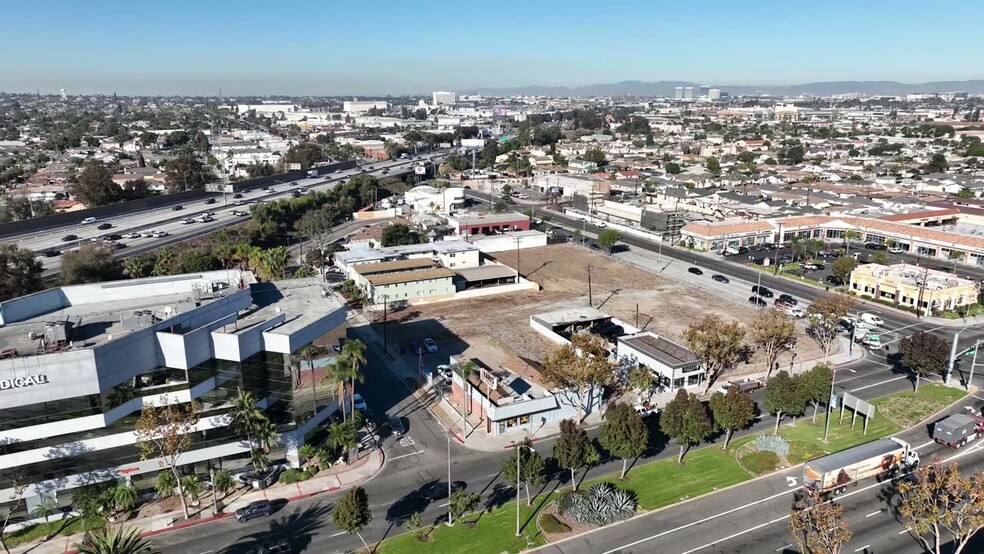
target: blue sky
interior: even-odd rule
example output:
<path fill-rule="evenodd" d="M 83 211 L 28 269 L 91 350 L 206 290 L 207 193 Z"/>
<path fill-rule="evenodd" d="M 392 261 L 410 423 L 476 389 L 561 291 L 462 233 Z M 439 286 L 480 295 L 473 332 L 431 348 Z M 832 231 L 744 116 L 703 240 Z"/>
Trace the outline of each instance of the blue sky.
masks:
<path fill-rule="evenodd" d="M 488 87 L 539 85 L 573 86 L 630 80 L 682 80 L 717 85 L 777 85 L 833 80 L 892 80 L 912 82 L 982 78 L 979 0 L 938 2 L 901 0 L 740 1 L 544 1 L 320 0 L 316 1 L 138 0 L 120 1 L 8 0 L 0 8 L 0 91 L 54 91 L 156 94 L 250 94 L 400 94 Z"/>

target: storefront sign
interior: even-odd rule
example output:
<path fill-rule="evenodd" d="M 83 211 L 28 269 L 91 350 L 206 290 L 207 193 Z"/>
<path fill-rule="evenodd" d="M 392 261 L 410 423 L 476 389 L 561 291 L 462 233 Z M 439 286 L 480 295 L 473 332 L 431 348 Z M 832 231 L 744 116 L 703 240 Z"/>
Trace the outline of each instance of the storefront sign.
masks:
<path fill-rule="evenodd" d="M 47 375 L 37 375 L 35 376 L 19 377 L 11 379 L 0 379 L 0 390 L 4 390 L 28 387 L 35 385 L 47 384 L 49 383 Z"/>
<path fill-rule="evenodd" d="M 126 475 L 132 473 L 138 472 L 140 468 L 136 467 L 130 467 L 128 468 L 124 468 L 119 470 L 119 473 Z"/>

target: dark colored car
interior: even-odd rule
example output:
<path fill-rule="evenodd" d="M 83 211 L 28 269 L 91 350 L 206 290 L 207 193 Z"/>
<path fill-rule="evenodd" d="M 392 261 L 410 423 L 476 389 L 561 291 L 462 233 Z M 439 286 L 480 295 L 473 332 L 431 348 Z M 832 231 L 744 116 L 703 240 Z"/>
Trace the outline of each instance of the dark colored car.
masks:
<path fill-rule="evenodd" d="M 203 203 L 207 205 L 214 204 L 216 203 L 216 199 L 214 198 L 209 198 Z"/>
<path fill-rule="evenodd" d="M 749 248 L 744 246 L 740 246 L 739 248 L 738 246 L 738 254 L 741 255 L 746 254 L 749 252 Z"/>
<path fill-rule="evenodd" d="M 255 554 L 292 554 L 293 550 L 289 543 L 283 539 L 273 541 L 260 545 L 255 551 Z"/>
<path fill-rule="evenodd" d="M 409 349 L 412 354 L 417 355 L 422 355 L 425 351 L 424 347 L 420 343 L 416 341 L 410 341 L 409 345 Z"/>
<path fill-rule="evenodd" d="M 234 199 L 238 199 L 243 198 L 243 195 L 240 193 L 235 193 L 233 197 Z"/>
<path fill-rule="evenodd" d="M 181 205 L 174 205 L 171 210 L 174 211 L 179 211 L 183 209 L 183 206 Z"/>
<path fill-rule="evenodd" d="M 104 224 L 100 224 L 97 228 L 99 230 L 105 230 L 109 229 L 113 227 L 113 225 L 109 223 L 102 223 Z"/>
<path fill-rule="evenodd" d="M 730 283 L 730 280 L 726 277 L 717 273 L 710 278 L 715 281 L 722 283 Z"/>
<path fill-rule="evenodd" d="M 774 294 L 771 290 L 763 286 L 753 285 L 751 291 L 760 296 L 768 298 L 773 298 Z"/>
<path fill-rule="evenodd" d="M 426 499 L 432 501 L 448 498 L 449 490 L 448 483 L 444 482 L 436 482 L 424 487 L 421 491 L 421 496 Z M 451 482 L 451 491 L 452 495 L 455 491 L 466 489 L 466 483 L 459 481 Z"/>
<path fill-rule="evenodd" d="M 868 243 L 864 245 L 865 249 L 872 250 L 887 250 L 888 246 L 884 244 L 874 243 Z"/>
<path fill-rule="evenodd" d="M 703 275 L 703 271 L 700 269 L 696 267 L 690 267 L 688 270 L 689 273 L 696 275 Z"/>
<path fill-rule="evenodd" d="M 114 234 L 109 234 L 105 235 L 105 240 L 113 241 L 120 240 L 123 238 L 121 234 L 112 233 Z"/>
<path fill-rule="evenodd" d="M 844 284 L 842 280 L 837 277 L 833 275 L 830 275 L 826 276 L 825 281 L 829 284 L 837 286 L 840 286 Z"/>
<path fill-rule="evenodd" d="M 761 307 L 767 306 L 767 304 L 761 297 L 757 296 L 753 296 L 749 297 L 748 302 L 754 305 Z"/>
<path fill-rule="evenodd" d="M 796 306 L 798 303 L 798 301 L 790 295 L 785 293 L 779 295 L 777 301 L 788 305 Z"/>
<path fill-rule="evenodd" d="M 235 511 L 235 519 L 240 522 L 245 522 L 258 517 L 266 517 L 272 515 L 273 507 L 271 502 L 267 500 L 261 500 L 259 501 L 255 501 L 242 508 Z"/>
<path fill-rule="evenodd" d="M 74 241 L 78 240 L 78 236 L 73 234 L 70 234 L 65 236 L 60 239 L 64 242 L 67 242 Z"/>
<path fill-rule="evenodd" d="M 49 249 L 51 250 L 47 250 L 40 252 L 40 256 L 46 258 L 54 257 L 60 255 L 62 251 L 55 249 Z"/>
<path fill-rule="evenodd" d="M 397 416 L 392 416 L 388 418 L 388 422 L 391 430 L 394 435 L 399 436 L 405 434 L 406 430 L 401 418 Z"/>

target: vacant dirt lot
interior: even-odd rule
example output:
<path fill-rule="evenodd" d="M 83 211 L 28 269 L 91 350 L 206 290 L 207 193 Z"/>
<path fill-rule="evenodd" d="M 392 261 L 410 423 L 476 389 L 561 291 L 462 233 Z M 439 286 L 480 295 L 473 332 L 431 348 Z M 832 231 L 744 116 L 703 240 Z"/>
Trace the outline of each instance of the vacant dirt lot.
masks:
<path fill-rule="evenodd" d="M 588 305 L 588 274 L 590 268 L 593 305 L 634 326 L 638 309 L 638 327 L 678 341 L 687 325 L 699 319 L 706 313 L 715 313 L 725 318 L 748 322 L 755 317 L 756 309 L 681 282 L 656 275 L 601 254 L 570 244 L 561 244 L 520 251 L 520 273 L 543 286 L 542 290 L 516 293 L 413 307 L 391 314 L 390 321 L 401 320 L 400 325 L 390 325 L 390 337 L 403 342 L 431 337 L 443 347 L 438 358 L 460 353 L 477 358 L 491 346 L 529 360 L 539 361 L 555 346 L 529 327 L 529 317 L 534 314 Z M 803 333 L 798 342 L 798 361 L 818 356 L 816 345 Z M 497 261 L 514 268 L 518 265 L 515 251 L 498 253 Z M 749 367 L 739 368 L 739 372 L 761 371 L 758 360 L 754 359 Z M 788 364 L 788 356 L 779 361 Z"/>

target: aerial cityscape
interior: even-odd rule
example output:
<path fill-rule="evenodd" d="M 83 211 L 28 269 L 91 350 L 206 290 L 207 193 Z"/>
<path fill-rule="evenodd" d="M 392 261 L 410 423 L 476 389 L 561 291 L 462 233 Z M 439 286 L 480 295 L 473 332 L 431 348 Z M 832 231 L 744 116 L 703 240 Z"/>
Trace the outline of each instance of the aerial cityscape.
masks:
<path fill-rule="evenodd" d="M 5 554 L 436 553 L 667 554 L 969 554 L 984 550 L 984 359 L 977 356 L 984 332 L 984 92 L 975 4 L 855 3 L 673 4 L 550 2 L 489 4 L 310 2 L 41 3 L 6 5 L 0 63 L 0 546 Z"/>

